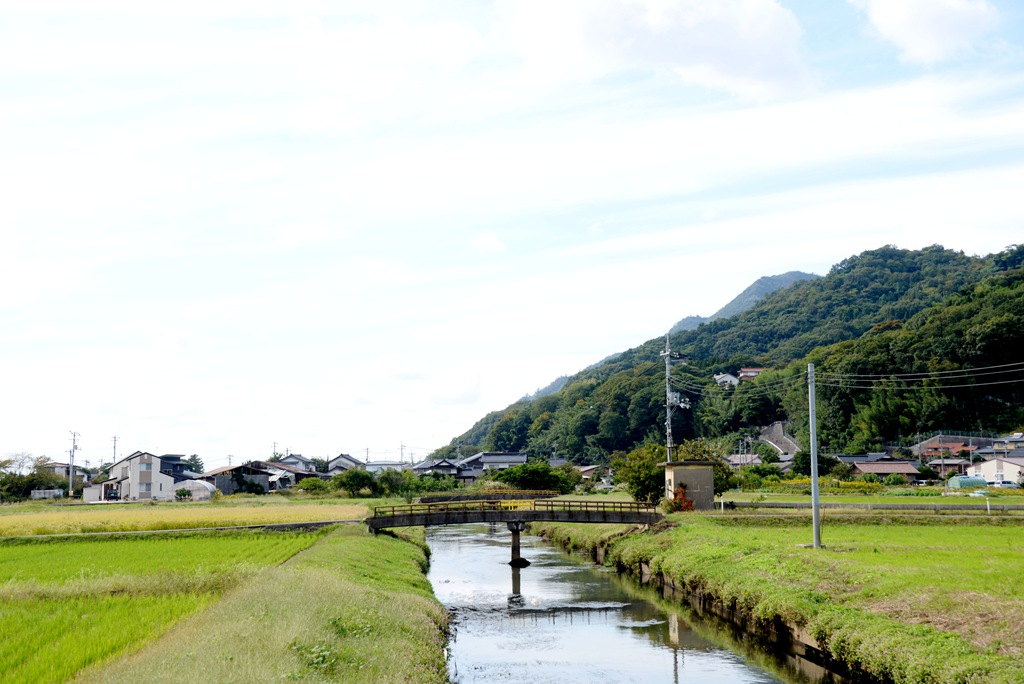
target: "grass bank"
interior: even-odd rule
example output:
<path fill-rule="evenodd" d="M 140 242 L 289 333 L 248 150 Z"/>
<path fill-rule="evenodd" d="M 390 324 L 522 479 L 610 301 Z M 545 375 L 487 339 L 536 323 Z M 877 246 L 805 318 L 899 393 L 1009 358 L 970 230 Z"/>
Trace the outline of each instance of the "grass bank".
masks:
<path fill-rule="evenodd" d="M 941 518 L 904 524 L 899 516 L 887 516 L 824 526 L 824 551 L 799 547 L 812 539 L 807 519 L 791 516 L 721 516 L 678 514 L 651 531 L 623 535 L 623 526 L 533 524 L 533 531 L 577 549 L 605 548 L 604 561 L 639 575 L 643 566 L 677 586 L 712 595 L 728 607 L 766 624 L 778 619 L 805 630 L 821 648 L 852 667 L 880 678 L 904 684 L 1017 683 L 1024 682 L 1024 596 L 1018 574 L 1024 563 L 1024 526 L 1018 524 L 988 525 L 984 519 L 946 524 Z"/>
<path fill-rule="evenodd" d="M 287 681 L 373 683 L 401 682 L 440 683 L 448 681 L 444 652 L 447 638 L 447 615 L 438 604 L 424 575 L 427 551 L 422 538 L 409 541 L 388 535 L 370 536 L 361 525 L 344 525 L 283 564 L 254 573 L 207 609 L 183 620 L 141 651 L 127 657 L 82 673 L 77 681 L 97 683 L 181 682 L 196 678 L 219 682 L 256 682 Z"/>

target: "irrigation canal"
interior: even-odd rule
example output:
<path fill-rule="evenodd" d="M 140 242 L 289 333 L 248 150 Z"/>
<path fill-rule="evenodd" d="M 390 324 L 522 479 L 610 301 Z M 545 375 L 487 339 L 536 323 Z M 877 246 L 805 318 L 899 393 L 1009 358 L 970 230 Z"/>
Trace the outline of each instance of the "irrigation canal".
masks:
<path fill-rule="evenodd" d="M 481 523 L 427 528 L 427 540 L 432 550 L 429 577 L 437 597 L 455 615 L 450 667 L 454 683 L 503 682 L 557 683 L 690 682 L 740 684 L 830 682 L 840 681 L 815 666 L 762 650 L 754 636 L 739 634 L 730 625 L 713 618 L 699 617 L 688 608 L 661 600 L 655 590 L 643 588 L 607 569 L 597 567 L 585 558 L 573 556 L 531 535 L 522 536 L 522 554 L 533 563 L 526 569 L 511 568 L 508 563 L 509 532 L 505 524 Z"/>

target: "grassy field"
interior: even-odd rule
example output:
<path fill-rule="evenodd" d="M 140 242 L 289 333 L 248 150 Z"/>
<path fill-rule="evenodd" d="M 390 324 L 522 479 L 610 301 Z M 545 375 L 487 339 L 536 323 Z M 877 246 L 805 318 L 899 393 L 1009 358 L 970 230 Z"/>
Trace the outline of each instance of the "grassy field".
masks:
<path fill-rule="evenodd" d="M 996 527 L 983 518 L 946 524 L 940 519 L 926 521 L 890 516 L 823 526 L 823 551 L 800 547 L 812 540 L 807 519 L 790 516 L 720 516 L 676 514 L 658 531 L 622 537 L 623 527 L 535 524 L 533 530 L 582 548 L 611 542 L 607 561 L 638 571 L 642 562 L 674 579 L 674 583 L 709 592 L 766 621 L 778 616 L 806 628 L 841 659 L 874 674 L 906 684 L 921 682 L 1024 682 L 1024 592 L 1019 577 L 1024 561 L 1024 526 L 1011 519 Z"/>

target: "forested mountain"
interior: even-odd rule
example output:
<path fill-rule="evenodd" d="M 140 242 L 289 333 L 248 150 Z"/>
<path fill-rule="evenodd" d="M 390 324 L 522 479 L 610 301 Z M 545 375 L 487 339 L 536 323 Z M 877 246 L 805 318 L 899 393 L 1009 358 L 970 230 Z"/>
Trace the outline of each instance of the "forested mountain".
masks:
<path fill-rule="evenodd" d="M 674 412 L 673 434 L 678 439 L 698 437 L 739 437 L 746 430 L 781 419 L 790 419 L 800 431 L 807 432 L 806 368 L 811 360 L 819 376 L 818 406 L 821 444 L 833 450 L 861 451 L 889 441 L 910 440 L 916 433 L 939 429 L 1008 430 L 1024 425 L 1021 384 L 1024 355 L 1024 245 L 995 255 L 974 258 L 936 245 L 917 252 L 886 247 L 843 260 L 824 277 L 797 283 L 768 295 L 746 312 L 671 335 L 672 348 L 689 358 L 673 367 L 673 386 L 691 399 L 691 409 Z M 657 338 L 574 375 L 554 394 L 521 401 L 484 417 L 459 439 L 465 445 L 491 450 L 525 450 L 535 455 L 560 454 L 576 462 L 606 462 L 613 452 L 627 450 L 646 439 L 664 440 L 664 338 Z M 769 368 L 761 377 L 728 391 L 719 388 L 711 376 L 752 364 Z M 1001 375 L 979 375 L 971 370 L 1002 365 Z M 907 373 L 949 373 L 922 381 Z"/>
<path fill-rule="evenodd" d="M 783 274 L 772 276 L 765 276 L 758 279 L 727 304 L 709 317 L 694 315 L 688 316 L 680 320 L 670 329 L 670 333 L 694 329 L 705 323 L 739 314 L 749 309 L 769 294 L 800 281 L 818 278 L 819 276 L 798 271 L 791 271 Z"/>

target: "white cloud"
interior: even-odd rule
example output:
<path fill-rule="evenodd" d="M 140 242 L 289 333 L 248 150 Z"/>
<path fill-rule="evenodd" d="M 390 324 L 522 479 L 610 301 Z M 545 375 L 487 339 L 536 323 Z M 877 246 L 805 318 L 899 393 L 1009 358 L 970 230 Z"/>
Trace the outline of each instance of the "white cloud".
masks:
<path fill-rule="evenodd" d="M 971 51 L 980 39 L 995 28 L 999 20 L 999 11 L 987 0 L 848 0 L 854 5 L 867 12 L 870 23 L 882 38 L 898 47 L 905 62 L 930 65 Z"/>
<path fill-rule="evenodd" d="M 487 234 L 476 235 L 470 239 L 470 244 L 473 249 L 479 253 L 488 254 L 498 253 L 506 251 L 507 246 L 497 234 L 493 233 L 485 233 Z"/>
<path fill-rule="evenodd" d="M 583 0 L 568 2 L 503 0 L 498 5 L 503 30 L 508 32 L 531 72 L 546 78 L 586 80 L 633 69 L 674 72 L 686 82 L 755 99 L 801 88 L 806 78 L 799 47 L 802 30 L 793 13 L 774 0 Z"/>

